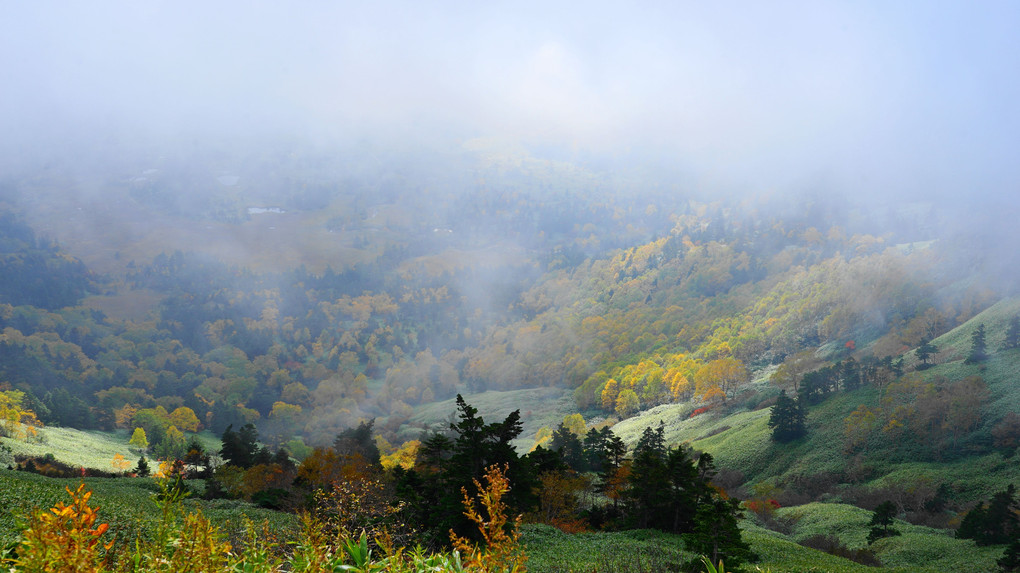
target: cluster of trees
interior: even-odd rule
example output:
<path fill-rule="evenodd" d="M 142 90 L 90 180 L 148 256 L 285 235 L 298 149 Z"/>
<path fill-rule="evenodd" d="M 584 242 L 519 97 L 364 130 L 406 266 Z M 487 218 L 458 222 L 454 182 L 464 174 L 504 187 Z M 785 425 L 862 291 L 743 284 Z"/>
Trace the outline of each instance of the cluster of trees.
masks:
<path fill-rule="evenodd" d="M 48 309 L 54 309 L 77 305 L 94 282 L 92 275 L 80 260 L 65 253 L 51 240 L 37 238 L 34 231 L 19 217 L 10 211 L 0 211 L 0 300 L 16 306 L 25 305 Z"/>
<path fill-rule="evenodd" d="M 552 435 L 548 450 L 541 446 L 520 459 L 507 443 L 521 433 L 516 411 L 498 424 L 485 424 L 472 407 L 458 399 L 459 422 L 450 426 L 456 435 L 452 439 L 437 435 L 422 441 L 418 462 L 411 470 L 397 472 L 398 492 L 414 511 L 415 521 L 438 535 L 449 529 L 460 531 L 468 525 L 455 504 L 459 496 L 451 492 L 470 487 L 489 463 L 506 466 L 511 485 L 510 507 L 537 520 L 558 525 L 578 526 L 577 519 L 583 519 L 582 527 L 653 528 L 687 535 L 693 549 L 736 563 L 751 556 L 735 524 L 739 513 L 737 503 L 710 483 L 716 472 L 709 454 L 694 455 L 687 447 L 666 448 L 663 428 L 646 430 L 630 458 L 621 440 L 608 429 L 590 429 L 582 438 L 562 423 Z M 593 501 L 595 491 L 611 502 L 603 505 Z"/>
<path fill-rule="evenodd" d="M 447 546 L 452 532 L 461 538 L 478 540 L 477 524 L 464 513 L 463 497 L 474 497 L 493 468 L 498 468 L 510 487 L 501 498 L 510 516 L 521 515 L 531 521 L 547 523 L 569 530 L 609 528 L 654 528 L 685 535 L 690 548 L 733 564 L 752 557 L 738 530 L 739 504 L 711 482 L 716 472 L 710 455 L 693 453 L 688 447 L 666 448 L 662 427 L 646 430 L 630 457 L 622 441 L 608 429 L 589 429 L 582 438 L 561 424 L 547 448 L 539 446 L 527 455 L 519 455 L 511 443 L 521 432 L 520 414 L 516 410 L 500 422 L 488 423 L 459 395 L 456 419 L 446 432 L 424 435 L 409 467 L 383 468 L 372 421 L 339 433 L 331 447 L 318 448 L 297 465 L 283 448 L 275 451 L 259 443 L 257 428 L 250 424 L 223 432 L 219 467 L 197 442 L 190 443 L 184 457 L 161 465 L 161 471 L 187 479 L 206 479 L 205 495 L 243 498 L 270 508 L 295 510 L 328 507 L 337 515 L 322 515 L 327 521 L 399 535 L 433 547 Z"/>
<path fill-rule="evenodd" d="M 979 545 L 1008 545 L 998 563 L 1002 571 L 1020 571 L 1020 502 L 1017 498 L 1015 486 L 1011 484 L 1006 489 L 994 494 L 990 500 L 980 503 L 969 511 L 964 517 L 957 532 L 957 538 L 972 539 Z"/>

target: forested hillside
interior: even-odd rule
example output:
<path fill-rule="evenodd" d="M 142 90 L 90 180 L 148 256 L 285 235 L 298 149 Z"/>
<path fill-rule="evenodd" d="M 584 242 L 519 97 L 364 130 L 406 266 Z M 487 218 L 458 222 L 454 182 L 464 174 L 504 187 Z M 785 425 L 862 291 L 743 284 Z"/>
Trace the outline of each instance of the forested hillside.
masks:
<path fill-rule="evenodd" d="M 129 216 L 151 219 L 150 235 L 199 219 L 239 230 L 292 217 L 315 225 L 275 240 L 300 244 L 325 230 L 348 251 L 260 263 L 260 248 L 241 245 L 236 258 L 216 258 L 202 238 L 164 237 L 187 250 L 153 252 L 150 240 L 100 245 L 118 225 L 91 230 L 54 228 L 64 245 L 38 240 L 25 220 L 43 221 L 61 203 L 40 201 L 60 190 L 35 180 L 7 185 L 5 280 L 19 282 L 2 292 L 4 383 L 23 392 L 43 422 L 89 428 L 144 427 L 157 444 L 176 411 L 190 430 L 256 423 L 265 440 L 300 452 L 363 420 L 379 418 L 376 428 L 391 439 L 417 407 L 467 391 L 560 387 L 572 392 L 578 410 L 587 416 L 625 418 L 643 409 L 667 403 L 728 403 L 739 396 L 755 374 L 779 364 L 786 381 L 817 361 L 853 356 L 866 365 L 941 335 L 1001 297 L 958 264 L 953 236 L 934 234 L 935 213 L 918 225 L 911 210 L 887 206 L 884 217 L 903 224 L 886 228 L 844 204 L 813 201 L 795 209 L 787 202 L 704 203 L 655 190 L 619 201 L 620 188 L 599 193 L 594 172 L 523 155 L 482 148 L 461 156 L 475 172 L 459 179 L 414 162 L 390 172 L 330 181 L 313 168 L 320 159 L 311 155 L 289 179 L 255 170 L 224 185 L 209 174 L 208 201 L 231 204 L 236 218 L 204 204 L 173 206 L 155 200 L 190 180 L 176 180 L 170 163 L 131 180 L 124 188 Z M 244 210 L 244 206 L 281 188 L 271 213 Z M 274 159 L 281 170 L 296 168 L 292 154 Z M 105 272 L 91 275 L 79 259 L 91 260 Z M 75 204 L 98 208 L 85 192 Z M 24 216 L 11 211 L 21 198 Z"/>
<path fill-rule="evenodd" d="M 0 292 L 0 393 L 5 435 L 22 452 L 45 447 L 46 426 L 122 432 L 134 448 L 163 462 L 159 469 L 206 481 L 206 495 L 236 497 L 269 507 L 292 509 L 335 479 L 379 479 L 383 467 L 422 539 L 440 545 L 450 529 L 466 534 L 457 489 L 483 477 L 486 463 L 503 464 L 517 492 L 509 503 L 531 520 L 569 530 L 646 527 L 688 535 L 687 542 L 710 552 L 701 528 L 715 522 L 734 559 L 754 558 L 736 531 L 737 498 L 758 526 L 792 536 L 774 509 L 835 500 L 873 510 L 882 496 L 895 500 L 897 515 L 920 524 L 948 527 L 1016 476 L 997 461 L 1016 452 L 1018 394 L 1012 387 L 1020 314 L 994 248 L 974 256 L 979 235 L 962 233 L 935 205 L 859 205 L 817 198 L 704 201 L 665 190 L 601 189 L 593 170 L 519 155 L 470 151 L 457 158 L 472 165 L 470 176 L 440 176 L 437 166 L 408 165 L 391 173 L 334 178 L 254 170 L 250 176 L 207 175 L 202 203 L 186 202 L 172 173 L 135 169 L 148 175 L 109 183 L 124 208 L 99 229 L 46 223 L 61 209 L 59 179 L 9 183 L 1 221 L 5 270 Z M 199 439 L 204 429 L 223 439 L 219 469 Z M 61 474 L 57 459 L 19 460 L 22 467 Z M 69 195 L 79 210 L 102 209 L 93 195 Z M 985 468 L 983 481 L 963 469 L 967 463 Z M 461 394 L 486 411 L 487 425 Z"/>

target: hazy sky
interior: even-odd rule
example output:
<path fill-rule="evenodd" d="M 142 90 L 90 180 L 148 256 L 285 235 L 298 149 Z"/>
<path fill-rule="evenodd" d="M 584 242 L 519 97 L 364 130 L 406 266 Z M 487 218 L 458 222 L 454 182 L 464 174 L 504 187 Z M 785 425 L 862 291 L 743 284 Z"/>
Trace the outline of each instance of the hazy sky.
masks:
<path fill-rule="evenodd" d="M 0 0 L 0 125 L 6 150 L 29 143 L 53 147 L 62 141 L 93 143 L 120 138 L 166 138 L 180 134 L 213 138 L 265 134 L 359 137 L 426 142 L 434 135 L 457 138 L 486 136 L 627 158 L 652 157 L 696 176 L 705 185 L 760 187 L 823 184 L 847 191 L 926 193 L 997 193 L 1009 200 L 1020 192 L 1020 2 L 821 2 L 511 2 L 336 2 L 32 1 Z"/>

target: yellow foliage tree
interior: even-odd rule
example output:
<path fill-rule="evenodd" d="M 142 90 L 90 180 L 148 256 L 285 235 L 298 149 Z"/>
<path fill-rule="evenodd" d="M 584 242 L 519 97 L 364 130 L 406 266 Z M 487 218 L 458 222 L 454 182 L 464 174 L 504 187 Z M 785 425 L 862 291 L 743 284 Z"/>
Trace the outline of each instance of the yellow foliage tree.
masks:
<path fill-rule="evenodd" d="M 134 431 L 129 441 L 129 445 L 141 451 L 145 451 L 149 446 L 146 434 L 144 429 L 140 427 L 134 429 Z"/>
<path fill-rule="evenodd" d="M 603 410 L 611 411 L 615 409 L 619 392 L 619 383 L 614 379 L 609 379 L 603 388 L 601 395 L 601 402 Z"/>
<path fill-rule="evenodd" d="M 852 452 L 865 444 L 868 438 L 879 423 L 876 411 L 870 409 L 861 404 L 857 409 L 844 419 L 844 448 L 847 453 Z"/>
<path fill-rule="evenodd" d="M 695 376 L 696 386 L 695 393 L 703 399 L 716 388 L 721 391 L 724 399 L 733 394 L 737 387 L 749 380 L 750 375 L 748 370 L 740 360 L 733 358 L 723 358 L 710 361 L 697 370 Z"/>
<path fill-rule="evenodd" d="M 195 432 L 199 430 L 201 424 L 196 414 L 191 408 L 185 407 L 179 407 L 169 414 L 169 420 L 171 425 L 177 427 L 180 431 Z"/>
<path fill-rule="evenodd" d="M 628 417 L 637 412 L 640 408 L 640 401 L 635 391 L 629 388 L 624 388 L 619 394 L 615 408 L 615 412 L 622 417 Z"/>
<path fill-rule="evenodd" d="M 35 413 L 23 406 L 25 393 L 17 390 L 0 391 L 0 434 L 19 439 L 25 439 L 36 434 L 36 428 L 42 426 Z"/>
<path fill-rule="evenodd" d="M 138 410 L 138 408 L 131 404 L 124 404 L 121 408 L 114 410 L 115 425 L 119 428 L 129 428 L 134 417 Z"/>
<path fill-rule="evenodd" d="M 675 401 L 684 401 L 690 399 L 692 394 L 693 388 L 689 380 L 680 369 L 674 368 L 667 371 L 665 379 L 669 386 L 671 395 Z"/>
<path fill-rule="evenodd" d="M 416 460 L 418 451 L 421 445 L 420 440 L 411 440 L 406 442 L 389 454 L 381 456 L 380 462 L 383 468 L 388 471 L 398 466 L 406 470 L 413 468 Z"/>
<path fill-rule="evenodd" d="M 571 432 L 579 437 L 583 436 L 587 430 L 587 426 L 581 414 L 579 413 L 576 413 L 565 416 L 562 423 Z"/>
<path fill-rule="evenodd" d="M 117 471 L 124 471 L 130 466 L 130 462 L 123 455 L 118 453 L 114 457 L 111 462 L 111 466 Z"/>
<path fill-rule="evenodd" d="M 537 430 L 534 438 L 535 442 L 531 449 L 533 450 L 540 446 L 544 447 L 548 444 L 551 439 L 553 432 L 548 426 L 544 426 Z"/>

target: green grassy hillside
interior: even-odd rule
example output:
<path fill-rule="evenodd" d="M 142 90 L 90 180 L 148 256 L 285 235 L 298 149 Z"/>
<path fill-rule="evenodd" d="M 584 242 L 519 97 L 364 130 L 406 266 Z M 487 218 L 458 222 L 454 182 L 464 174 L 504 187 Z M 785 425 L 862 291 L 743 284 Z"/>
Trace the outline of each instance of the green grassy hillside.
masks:
<path fill-rule="evenodd" d="M 943 451 L 942 460 L 918 461 L 911 459 L 908 450 L 899 451 L 896 444 L 874 439 L 865 451 L 847 452 L 844 446 L 847 417 L 860 406 L 871 408 L 889 407 L 890 394 L 885 389 L 868 386 L 852 392 L 840 393 L 808 409 L 806 437 L 788 444 L 772 443 L 768 426 L 770 408 L 750 410 L 740 406 L 730 408 L 722 407 L 689 418 L 693 405 L 683 404 L 656 407 L 613 425 L 613 430 L 630 445 L 635 444 L 643 429 L 664 423 L 667 442 L 688 443 L 694 448 L 712 453 L 719 467 L 742 471 L 750 483 L 788 484 L 809 476 L 828 472 L 869 486 L 924 477 L 950 484 L 965 502 L 981 499 L 1013 482 L 1020 481 L 1020 468 L 1004 459 L 1000 453 L 981 452 L 979 446 L 990 444 L 990 430 L 1007 413 L 1020 411 L 1020 389 L 1014 382 L 1020 378 L 1020 350 L 1000 351 L 1008 321 L 1020 311 L 1020 299 L 1007 299 L 989 308 L 958 327 L 935 339 L 940 351 L 935 366 L 915 373 L 935 388 L 974 375 L 980 376 L 987 388 L 987 398 L 982 405 L 979 418 L 970 432 L 958 438 L 959 449 Z M 979 323 L 986 327 L 990 358 L 982 364 L 966 365 L 963 360 L 969 351 L 972 333 Z M 916 362 L 912 349 L 902 356 L 908 375 Z M 848 468 L 861 475 L 848 477 Z M 862 463 L 865 467 L 854 470 L 851 466 Z"/>
<path fill-rule="evenodd" d="M 118 543 L 132 543 L 135 536 L 151 534 L 161 514 L 153 498 L 159 490 L 158 482 L 151 478 L 95 478 L 73 479 L 48 478 L 34 474 L 0 469 L 0 546 L 5 546 L 17 539 L 19 533 L 25 526 L 27 517 L 35 510 L 52 507 L 55 503 L 69 501 L 65 488 L 75 489 L 82 483 L 93 492 L 91 504 L 99 507 L 99 521 L 108 523 Z M 208 502 L 195 499 L 185 500 L 185 508 L 198 508 L 216 524 L 234 536 L 239 535 L 247 522 L 266 525 L 269 532 L 283 541 L 291 537 L 298 527 L 296 515 L 263 509 L 241 501 L 219 500 Z"/>
<path fill-rule="evenodd" d="M 94 431 L 60 427 L 42 427 L 36 429 L 37 436 L 29 440 L 0 437 L 0 444 L 10 448 L 10 453 L 0 455 L 11 456 L 23 455 L 37 457 L 43 457 L 48 454 L 69 465 L 112 472 L 119 471 L 112 463 L 116 455 L 121 455 L 134 466 L 139 457 L 139 453 L 129 447 L 130 433 L 124 429 L 111 432 Z M 188 439 L 197 439 L 207 451 L 215 452 L 219 450 L 221 444 L 219 438 L 207 431 L 188 435 Z M 5 467 L 13 461 L 0 457 L 0 467 Z"/>

